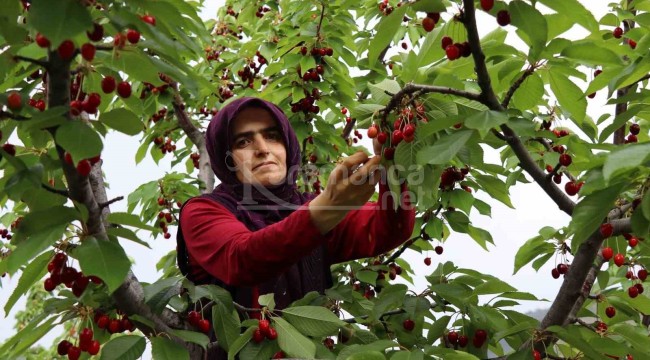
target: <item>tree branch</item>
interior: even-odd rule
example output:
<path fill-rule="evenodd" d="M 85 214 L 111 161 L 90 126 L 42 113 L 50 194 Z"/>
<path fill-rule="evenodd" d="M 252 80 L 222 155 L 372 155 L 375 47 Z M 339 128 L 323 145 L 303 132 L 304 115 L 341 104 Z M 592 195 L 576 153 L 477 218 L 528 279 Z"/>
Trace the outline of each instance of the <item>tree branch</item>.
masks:
<path fill-rule="evenodd" d="M 16 55 L 13 57 L 14 61 L 23 61 L 35 64 L 40 66 L 44 68 L 47 68 L 49 64 L 47 61 L 40 60 L 27 57 L 19 55 Z"/>
<path fill-rule="evenodd" d="M 107 207 L 116 202 L 119 201 L 123 200 L 124 198 L 123 196 L 119 196 L 117 197 L 112 199 L 105 202 L 99 203 L 100 208 L 104 208 Z"/>
<path fill-rule="evenodd" d="M 524 72 L 511 86 L 505 96 L 501 104 L 502 108 L 508 108 L 509 103 L 512 97 L 516 91 L 530 75 L 532 75 L 536 68 L 531 64 Z"/>
<path fill-rule="evenodd" d="M 20 121 L 29 120 L 30 118 L 17 114 L 11 113 L 12 112 L 7 112 L 0 110 L 0 120 L 9 119 Z"/>
<path fill-rule="evenodd" d="M 393 262 L 394 261 L 413 244 L 413 242 L 419 238 L 421 236 L 417 236 L 408 240 L 401 246 L 399 250 L 396 251 L 388 258 L 381 264 L 386 265 L 387 265 Z"/>
<path fill-rule="evenodd" d="M 69 192 L 65 190 L 61 189 L 57 189 L 46 184 L 41 184 L 41 187 L 48 191 L 53 193 L 56 194 L 61 195 L 67 198 L 69 197 Z"/>

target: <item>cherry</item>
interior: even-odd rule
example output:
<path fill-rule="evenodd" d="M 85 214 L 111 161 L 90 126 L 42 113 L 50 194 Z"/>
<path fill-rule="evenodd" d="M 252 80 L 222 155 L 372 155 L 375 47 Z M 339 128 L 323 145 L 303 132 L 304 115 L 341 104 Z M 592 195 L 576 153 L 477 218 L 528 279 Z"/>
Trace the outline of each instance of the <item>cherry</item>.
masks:
<path fill-rule="evenodd" d="M 474 337 L 478 339 L 485 340 L 487 339 L 487 333 L 485 330 L 481 329 L 477 329 L 475 332 Z"/>
<path fill-rule="evenodd" d="M 69 350 L 72 345 L 68 340 L 63 340 L 58 344 L 57 349 L 57 353 L 62 356 L 65 355 L 67 355 Z"/>
<path fill-rule="evenodd" d="M 637 287 L 635 286 L 631 286 L 633 287 L 628 288 L 628 296 L 631 298 L 635 298 L 639 295 L 639 291 Z"/>
<path fill-rule="evenodd" d="M 510 24 L 511 20 L 510 13 L 506 10 L 500 10 L 497 14 L 497 23 L 501 26 L 506 26 Z"/>
<path fill-rule="evenodd" d="M 613 228 L 612 224 L 608 223 L 605 223 L 601 225 L 599 230 L 601 235 L 605 238 L 606 238 L 610 237 L 613 233 Z"/>
<path fill-rule="evenodd" d="M 387 140 L 388 137 L 386 133 L 385 132 L 381 132 L 377 134 L 377 139 L 380 144 L 384 144 Z"/>
<path fill-rule="evenodd" d="M 331 338 L 328 337 L 323 340 L 323 345 L 330 350 L 332 350 L 334 346 L 334 340 Z"/>
<path fill-rule="evenodd" d="M 559 162 L 562 166 L 568 166 L 572 163 L 572 159 L 570 155 L 565 153 L 560 155 Z"/>
<path fill-rule="evenodd" d="M 577 194 L 579 192 L 579 188 L 577 184 L 575 182 L 571 181 L 565 184 L 565 191 L 568 195 L 572 196 Z"/>
<path fill-rule="evenodd" d="M 125 330 L 131 331 L 131 332 L 135 330 L 135 327 L 128 317 L 124 316 L 121 320 L 120 323 L 122 331 L 127 331 Z"/>
<path fill-rule="evenodd" d="M 79 347 L 75 346 L 71 346 L 69 347 L 67 355 L 69 360 L 78 360 L 81 354 L 81 350 Z"/>
<path fill-rule="evenodd" d="M 130 83 L 129 83 L 125 81 L 121 81 L 117 86 L 117 91 L 119 96 L 123 98 L 127 98 L 131 96 L 132 89 Z"/>
<path fill-rule="evenodd" d="M 596 328 L 597 332 L 603 333 L 607 331 L 608 327 L 604 322 L 600 321 L 599 320 L 596 324 Z"/>
<path fill-rule="evenodd" d="M 88 176 L 92 168 L 91 164 L 90 163 L 87 159 L 83 159 L 85 160 L 82 160 L 77 164 L 76 169 L 78 174 L 84 177 Z"/>
<path fill-rule="evenodd" d="M 198 322 L 198 328 L 204 333 L 209 333 L 211 326 L 210 322 L 208 320 L 204 319 L 200 319 Z"/>
<path fill-rule="evenodd" d="M 415 131 L 415 126 L 412 124 L 408 124 L 404 127 L 403 134 L 404 138 L 410 137 L 414 135 Z"/>
<path fill-rule="evenodd" d="M 12 144 L 6 143 L 2 145 L 2 149 L 10 155 L 13 156 L 15 156 L 16 152 L 15 146 Z"/>
<path fill-rule="evenodd" d="M 92 341 L 94 335 L 92 329 L 88 328 L 83 328 L 79 335 L 79 338 L 81 342 L 88 342 Z"/>
<path fill-rule="evenodd" d="M 60 57 L 64 60 L 68 60 L 72 58 L 76 49 L 74 43 L 70 40 L 64 40 L 59 46 L 57 50 Z"/>
<path fill-rule="evenodd" d="M 467 346 L 468 342 L 468 337 L 465 335 L 460 335 L 458 338 L 458 343 L 461 348 L 463 348 Z"/>
<path fill-rule="evenodd" d="M 623 33 L 623 29 L 620 27 L 616 27 L 613 31 L 612 33 L 614 37 L 618 39 L 622 37 Z"/>
<path fill-rule="evenodd" d="M 426 257 L 424 260 L 424 264 L 428 266 L 432 265 L 431 264 L 431 259 L 430 257 Z"/>
<path fill-rule="evenodd" d="M 130 43 L 135 44 L 139 42 L 140 38 L 140 34 L 137 30 L 129 29 L 127 32 L 127 38 Z"/>
<path fill-rule="evenodd" d="M 86 43 L 82 45 L 81 50 L 81 54 L 84 59 L 89 62 L 93 60 L 96 53 L 96 49 L 94 45 L 90 43 Z"/>
<path fill-rule="evenodd" d="M 541 353 L 539 351 L 535 350 L 532 351 L 533 359 L 536 360 L 541 360 L 542 358 Z"/>
<path fill-rule="evenodd" d="M 566 264 L 562 263 L 557 265 L 557 269 L 560 274 L 566 274 L 568 272 L 569 268 L 570 267 Z"/>
<path fill-rule="evenodd" d="M 610 318 L 614 317 L 616 313 L 616 309 L 612 306 L 610 306 L 606 308 L 605 311 L 606 316 Z"/>
<path fill-rule="evenodd" d="M 551 272 L 552 277 L 556 279 L 558 279 L 560 277 L 560 273 L 558 269 L 557 268 L 553 268 Z"/>
<path fill-rule="evenodd" d="M 270 323 L 269 321 L 265 319 L 261 319 L 260 321 L 259 319 L 258 327 L 261 332 L 266 335 L 269 333 L 270 327 Z"/>
<path fill-rule="evenodd" d="M 376 125 L 373 125 L 368 129 L 367 134 L 369 138 L 376 138 L 378 135 L 378 129 Z"/>
<path fill-rule="evenodd" d="M 411 331 L 414 329 L 415 325 L 414 321 L 410 319 L 407 319 L 403 321 L 403 328 L 407 331 Z"/>
<path fill-rule="evenodd" d="M 621 267 L 625 262 L 625 256 L 622 254 L 621 253 L 617 253 L 614 257 L 614 263 L 619 267 Z"/>
<path fill-rule="evenodd" d="M 401 45 L 401 47 L 405 50 L 409 49 L 408 48 L 408 44 L 406 42 L 402 42 Z"/>
<path fill-rule="evenodd" d="M 97 108 L 100 104 L 101 102 L 101 98 L 99 94 L 97 93 L 92 93 L 90 94 L 89 94 L 87 99 L 88 103 L 88 107 L 89 106 L 93 108 Z"/>
<path fill-rule="evenodd" d="M 7 106 L 9 110 L 14 111 L 18 111 L 23 107 L 22 98 L 20 94 L 20 93 L 13 91 L 7 97 Z"/>
<path fill-rule="evenodd" d="M 427 17 L 422 20 L 422 25 L 423 29 L 427 32 L 431 32 L 434 28 L 436 24 L 435 20 L 429 17 Z"/>
<path fill-rule="evenodd" d="M 90 40 L 95 42 L 100 41 L 103 39 L 104 35 L 104 30 L 102 25 L 95 23 L 93 23 L 93 31 L 91 32 L 86 32 L 87 35 Z"/>
<path fill-rule="evenodd" d="M 145 22 L 148 23 L 153 26 L 157 25 L 156 24 L 156 20 L 154 16 L 150 15 L 145 15 L 140 18 Z"/>
<path fill-rule="evenodd" d="M 277 335 L 277 331 L 273 328 L 271 326 L 266 334 L 266 336 L 269 340 L 273 340 L 277 339 L 278 333 Z"/>
<path fill-rule="evenodd" d="M 645 281 L 647 279 L 648 273 L 646 269 L 640 269 L 637 274 L 638 279 L 642 281 Z"/>
<path fill-rule="evenodd" d="M 384 153 L 383 154 L 385 159 L 388 160 L 393 160 L 394 158 L 395 148 L 393 147 L 389 147 L 384 149 Z M 14 152 L 15 154 L 15 151 Z"/>
<path fill-rule="evenodd" d="M 121 324 L 120 320 L 116 319 L 112 319 L 109 323 L 107 328 L 109 332 L 109 333 L 113 334 L 114 333 L 118 333 L 122 331 Z"/>
<path fill-rule="evenodd" d="M 436 249 L 434 249 L 437 254 L 440 255 L 444 252 L 442 251 L 444 250 L 442 246 L 439 245 L 434 248 Z"/>
<path fill-rule="evenodd" d="M 634 135 L 638 135 L 640 131 L 640 125 L 637 123 L 633 123 L 635 124 L 630 125 L 630 130 L 629 128 L 630 133 Z"/>
<path fill-rule="evenodd" d="M 633 248 L 637 246 L 638 244 L 638 239 L 634 237 L 633 237 L 628 240 L 628 242 L 629 246 Z"/>
<path fill-rule="evenodd" d="M 278 351 L 273 355 L 272 359 L 282 359 L 286 357 L 286 354 L 282 351 Z"/>
<path fill-rule="evenodd" d="M 446 50 L 447 47 L 453 44 L 453 40 L 452 38 L 448 36 L 444 36 L 441 40 L 441 45 L 443 50 Z"/>
<path fill-rule="evenodd" d="M 456 344 L 458 342 L 459 338 L 459 334 L 455 331 L 450 331 L 447 336 L 448 341 L 452 344 Z"/>
<path fill-rule="evenodd" d="M 562 175 L 560 174 L 555 174 L 557 175 L 553 175 L 553 181 L 557 184 L 561 184 L 562 180 Z"/>
<path fill-rule="evenodd" d="M 89 345 L 87 351 L 90 355 L 95 355 L 99 352 L 100 348 L 100 344 L 98 340 L 92 340 Z"/>
<path fill-rule="evenodd" d="M 106 315 L 102 315 L 97 319 L 96 323 L 98 328 L 105 329 L 108 327 L 110 320 L 110 318 Z"/>
<path fill-rule="evenodd" d="M 605 261 L 609 261 L 613 256 L 613 249 L 610 247 L 606 247 L 602 249 L 601 253 L 604 260 Z"/>
<path fill-rule="evenodd" d="M 190 324 L 194 326 L 198 326 L 199 319 L 200 321 L 201 319 L 201 315 L 196 311 L 190 311 L 188 314 L 188 320 Z"/>
<path fill-rule="evenodd" d="M 493 8 L 494 4 L 494 0 L 480 0 L 480 4 L 482 9 L 487 12 L 488 12 Z"/>
<path fill-rule="evenodd" d="M 393 131 L 391 139 L 391 144 L 394 146 L 396 146 L 403 140 L 404 136 L 401 130 L 397 130 L 397 129 Z"/>
<path fill-rule="evenodd" d="M 473 338 L 473 346 L 477 348 L 481 348 L 486 340 L 478 338 L 476 336 L 474 337 Z"/>
<path fill-rule="evenodd" d="M 51 45 L 50 41 L 46 37 L 39 33 L 37 33 L 35 39 L 36 42 L 39 47 L 44 48 L 49 48 L 50 44 Z"/>
<path fill-rule="evenodd" d="M 636 41 L 632 40 L 633 39 L 628 39 L 628 45 L 633 49 L 635 49 L 637 44 Z"/>
<path fill-rule="evenodd" d="M 107 76 L 102 79 L 101 84 L 102 91 L 105 93 L 111 93 L 115 90 L 116 86 L 116 82 L 114 77 L 110 76 Z"/>
<path fill-rule="evenodd" d="M 630 143 L 636 143 L 638 140 L 636 135 L 632 134 L 630 134 L 629 136 L 628 134 L 627 142 Z"/>
<path fill-rule="evenodd" d="M 452 44 L 453 45 L 450 45 L 445 48 L 445 52 L 448 59 L 451 61 L 458 59 L 460 56 L 460 50 L 456 45 Z"/>

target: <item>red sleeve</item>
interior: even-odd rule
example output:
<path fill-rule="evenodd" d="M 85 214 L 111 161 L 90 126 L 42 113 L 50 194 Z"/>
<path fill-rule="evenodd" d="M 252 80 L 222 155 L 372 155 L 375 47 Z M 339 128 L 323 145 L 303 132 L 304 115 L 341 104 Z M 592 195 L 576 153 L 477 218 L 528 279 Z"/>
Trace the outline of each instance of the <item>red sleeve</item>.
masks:
<path fill-rule="evenodd" d="M 312 221 L 308 209 L 308 202 L 283 220 L 256 231 L 251 231 L 228 210 L 220 204 L 210 199 L 196 198 L 187 203 L 183 209 L 180 220 L 188 252 L 201 267 L 210 274 L 228 285 L 239 286 L 255 285 L 282 273 L 301 258 L 310 254 L 313 250 L 326 241 L 326 237 L 321 234 Z"/>
<path fill-rule="evenodd" d="M 415 211 L 407 196 L 402 196 L 401 204 L 395 212 L 393 205 L 393 198 L 388 189 L 387 185 L 380 183 L 379 198 L 378 202 L 369 202 L 359 209 L 350 212 L 344 219 L 329 235 L 328 250 L 329 256 L 335 263 L 379 255 L 393 249 L 409 239 L 412 233 L 415 221 Z M 402 184 L 402 194 L 408 194 L 406 184 Z"/>

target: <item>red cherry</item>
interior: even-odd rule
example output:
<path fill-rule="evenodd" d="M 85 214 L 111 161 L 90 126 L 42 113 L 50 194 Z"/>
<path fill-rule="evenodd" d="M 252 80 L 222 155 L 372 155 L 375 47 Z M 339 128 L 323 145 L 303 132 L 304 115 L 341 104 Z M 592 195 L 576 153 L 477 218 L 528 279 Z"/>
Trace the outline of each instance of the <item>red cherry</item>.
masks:
<path fill-rule="evenodd" d="M 16 152 L 15 146 L 12 144 L 6 143 L 2 145 L 2 149 L 10 155 L 13 156 L 15 156 Z"/>
<path fill-rule="evenodd" d="M 286 354 L 282 351 L 278 351 L 273 355 L 272 359 L 281 359 L 286 358 Z"/>
<path fill-rule="evenodd" d="M 127 98 L 131 96 L 132 89 L 130 83 L 129 83 L 125 81 L 121 81 L 117 86 L 117 91 L 119 96 L 123 98 Z"/>
<path fill-rule="evenodd" d="M 101 83 L 101 87 L 103 92 L 108 94 L 114 91 L 116 87 L 116 82 L 114 77 L 110 76 L 107 76 L 102 79 Z"/>
<path fill-rule="evenodd" d="M 98 340 L 92 340 L 88 348 L 87 352 L 91 355 L 95 355 L 99 352 L 100 348 L 100 344 Z"/>
<path fill-rule="evenodd" d="M 256 343 L 260 343 L 264 340 L 265 336 L 260 330 L 259 328 L 253 332 L 253 341 Z"/>
<path fill-rule="evenodd" d="M 392 134 L 391 140 L 391 144 L 394 146 L 396 146 L 402 141 L 404 137 L 402 131 L 398 130 L 394 130 Z"/>
<path fill-rule="evenodd" d="M 20 94 L 20 93 L 13 91 L 7 97 L 7 107 L 12 111 L 19 111 L 22 107 L 23 106 L 22 102 L 22 98 Z"/>
<path fill-rule="evenodd" d="M 265 335 L 266 335 L 269 333 L 270 329 L 270 323 L 269 321 L 265 319 L 261 319 L 260 321 L 259 319 L 258 327 L 261 332 Z"/>
<path fill-rule="evenodd" d="M 270 327 L 267 333 L 266 334 L 267 339 L 272 340 L 278 339 L 277 338 L 278 335 L 276 330 L 275 329 L 275 328 Z"/>
<path fill-rule="evenodd" d="M 436 24 L 435 20 L 429 17 L 427 17 L 422 20 L 422 25 L 423 29 L 427 32 L 431 32 L 434 28 Z"/>
<path fill-rule="evenodd" d="M 76 168 L 79 175 L 84 177 L 88 176 L 92 168 L 92 166 L 89 160 L 86 159 L 82 160 L 78 163 Z"/>
<path fill-rule="evenodd" d="M 630 130 L 629 128 L 630 133 L 634 135 L 638 135 L 640 131 L 640 125 L 637 123 L 633 123 L 635 124 L 630 125 Z"/>
<path fill-rule="evenodd" d="M 384 149 L 384 153 L 383 154 L 385 159 L 388 160 L 393 160 L 394 158 L 395 148 L 393 147 L 389 147 Z"/>
<path fill-rule="evenodd" d="M 569 268 L 569 266 L 567 264 L 561 263 L 557 265 L 557 269 L 560 274 L 566 274 L 568 272 Z"/>
<path fill-rule="evenodd" d="M 78 360 L 81 354 L 81 350 L 79 347 L 75 346 L 70 346 L 69 350 L 68 348 L 68 353 L 67 355 L 69 360 Z"/>
<path fill-rule="evenodd" d="M 443 50 L 446 50 L 447 47 L 453 44 L 453 40 L 452 38 L 448 36 L 444 36 L 441 40 L 441 45 Z"/>
<path fill-rule="evenodd" d="M 130 43 L 135 44 L 139 42 L 140 38 L 140 34 L 137 30 L 129 29 L 127 32 L 127 38 Z"/>
<path fill-rule="evenodd" d="M 487 338 L 487 333 L 485 330 L 481 329 L 477 329 L 475 332 L 474 337 L 482 340 L 486 340 Z"/>
<path fill-rule="evenodd" d="M 90 342 L 93 338 L 93 334 L 94 336 L 92 329 L 88 328 L 83 328 L 79 335 L 79 337 L 80 341 L 85 342 Z"/>
<path fill-rule="evenodd" d="M 628 294 L 630 298 L 635 298 L 639 295 L 639 291 L 637 287 L 635 286 L 631 286 L 633 287 L 628 288 Z"/>
<path fill-rule="evenodd" d="M 443 248 L 443 247 L 439 245 L 435 247 L 434 251 L 439 255 L 441 255 L 442 254 L 444 249 Z"/>
<path fill-rule="evenodd" d="M 629 143 L 636 143 L 638 140 L 636 135 L 632 134 L 630 134 L 629 136 L 628 134 L 627 141 Z"/>
<path fill-rule="evenodd" d="M 101 315 L 98 319 L 96 323 L 98 328 L 105 329 L 107 328 L 110 322 L 110 318 L 106 315 Z"/>
<path fill-rule="evenodd" d="M 612 236 L 613 232 L 613 228 L 612 224 L 608 223 L 605 223 L 600 226 L 600 234 L 605 238 Z"/>
<path fill-rule="evenodd" d="M 468 337 L 465 335 L 460 335 L 458 339 L 458 343 L 461 348 L 463 348 L 467 346 L 468 342 Z"/>
<path fill-rule="evenodd" d="M 447 336 L 448 341 L 452 344 L 456 344 L 458 342 L 459 338 L 459 336 L 457 332 L 455 331 L 450 331 Z"/>
<path fill-rule="evenodd" d="M 60 57 L 64 60 L 68 60 L 72 58 L 76 49 L 74 43 L 70 40 L 64 40 L 59 46 L 57 50 Z"/>
<path fill-rule="evenodd" d="M 621 253 L 617 253 L 614 257 L 614 263 L 619 267 L 621 267 L 625 262 L 625 256 L 622 254 Z"/>
<path fill-rule="evenodd" d="M 565 191 L 568 195 L 572 196 L 577 194 L 579 192 L 579 188 L 577 184 L 575 182 L 571 181 L 569 182 L 567 182 L 565 186 Z"/>
<path fill-rule="evenodd" d="M 44 48 L 49 48 L 50 44 L 51 45 L 50 41 L 46 37 L 39 33 L 37 33 L 35 39 L 36 42 L 39 47 Z"/>
<path fill-rule="evenodd" d="M 616 313 L 616 309 L 612 306 L 610 306 L 606 308 L 605 311 L 606 316 L 610 318 L 614 317 Z"/>
<path fill-rule="evenodd" d="M 568 166 L 572 163 L 572 159 L 570 155 L 565 153 L 560 155 L 559 162 L 562 166 Z"/>
<path fill-rule="evenodd" d="M 378 129 L 376 125 L 373 125 L 368 129 L 367 134 L 369 138 L 376 138 L 378 135 Z"/>
<path fill-rule="evenodd" d="M 541 353 L 539 351 L 535 350 L 532 351 L 533 357 L 533 359 L 536 360 L 541 360 L 542 358 Z"/>
<path fill-rule="evenodd" d="M 646 269 L 640 269 L 637 274 L 638 279 L 642 281 L 645 281 L 647 279 L 648 273 Z"/>
<path fill-rule="evenodd" d="M 604 261 L 609 261 L 613 256 L 613 249 L 610 247 L 606 247 L 602 249 L 601 253 L 603 257 Z"/>
<path fill-rule="evenodd" d="M 200 321 L 201 319 L 201 315 L 196 311 L 190 311 L 188 314 L 188 320 L 190 324 L 194 326 L 198 326 L 199 319 Z"/>
<path fill-rule="evenodd" d="M 211 325 L 209 321 L 205 319 L 200 319 L 198 322 L 198 327 L 200 330 L 201 331 L 206 334 L 210 332 Z"/>
<path fill-rule="evenodd" d="M 551 274 L 554 279 L 558 279 L 560 277 L 560 273 L 558 269 L 557 268 L 553 268 L 551 272 Z"/>
<path fill-rule="evenodd" d="M 157 25 L 156 24 L 156 20 L 154 16 L 149 15 L 145 15 L 140 18 L 145 22 L 148 23 L 153 26 Z"/>
<path fill-rule="evenodd" d="M 634 237 L 632 237 L 632 238 L 628 240 L 628 242 L 629 246 L 633 248 L 637 246 L 638 244 L 638 239 Z"/>
<path fill-rule="evenodd" d="M 445 52 L 448 59 L 452 61 L 458 59 L 460 56 L 460 50 L 456 45 L 452 44 L 453 45 L 450 45 L 445 48 Z"/>
<path fill-rule="evenodd" d="M 426 257 L 424 260 L 424 264 L 428 266 L 432 265 L 431 264 L 431 259 L 430 257 Z"/>
<path fill-rule="evenodd" d="M 94 45 L 90 43 L 86 43 L 82 45 L 81 50 L 81 54 L 84 59 L 89 62 L 93 60 L 96 52 L 96 49 Z"/>
<path fill-rule="evenodd" d="M 481 7 L 484 11 L 488 12 L 493 8 L 494 4 L 494 0 L 481 0 L 480 3 Z"/>
<path fill-rule="evenodd" d="M 97 93 L 93 93 L 89 94 L 87 99 L 89 107 L 96 108 L 100 105 L 101 101 L 101 98 L 99 94 Z"/>
<path fill-rule="evenodd" d="M 506 26 L 510 24 L 511 20 L 509 12 L 506 10 L 500 10 L 497 14 L 497 23 L 501 26 Z"/>
<path fill-rule="evenodd" d="M 388 137 L 386 133 L 385 132 L 381 132 L 377 134 L 377 139 L 380 144 L 384 144 L 387 140 Z"/>
<path fill-rule="evenodd" d="M 57 284 L 51 279 L 53 278 L 47 278 L 44 282 L 44 289 L 49 292 L 53 291 L 56 287 Z"/>
<path fill-rule="evenodd" d="M 63 340 L 58 344 L 57 349 L 57 353 L 62 356 L 65 355 L 67 355 L 69 350 L 72 345 L 68 340 Z"/>
<path fill-rule="evenodd" d="M 473 346 L 477 348 L 481 348 L 486 340 L 478 338 L 476 336 L 474 337 L 473 338 Z"/>
<path fill-rule="evenodd" d="M 403 328 L 407 331 L 411 331 L 414 329 L 415 325 L 414 321 L 410 319 L 407 319 L 403 321 Z"/>
<path fill-rule="evenodd" d="M 633 39 L 628 39 L 628 45 L 633 49 L 635 49 L 637 44 L 636 41 L 632 40 Z"/>
<path fill-rule="evenodd" d="M 415 126 L 412 124 L 407 124 L 404 128 L 403 133 L 404 137 L 411 137 L 415 132 Z"/>
<path fill-rule="evenodd" d="M 618 39 L 622 37 L 623 33 L 623 29 L 620 27 L 616 27 L 613 31 L 612 33 L 614 37 Z"/>

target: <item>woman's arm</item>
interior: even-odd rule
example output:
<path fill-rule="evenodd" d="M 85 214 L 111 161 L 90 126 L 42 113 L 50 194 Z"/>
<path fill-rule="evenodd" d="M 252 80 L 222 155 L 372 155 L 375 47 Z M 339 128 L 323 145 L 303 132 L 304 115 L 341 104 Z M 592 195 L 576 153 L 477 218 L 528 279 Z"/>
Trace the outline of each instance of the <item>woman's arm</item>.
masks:
<path fill-rule="evenodd" d="M 307 203 L 281 221 L 256 231 L 251 231 L 223 206 L 210 199 L 196 198 L 187 203 L 183 209 L 180 220 L 188 252 L 201 267 L 210 274 L 228 285 L 245 286 L 257 284 L 282 273 L 301 258 L 308 255 L 327 240 L 312 221 Z"/>

